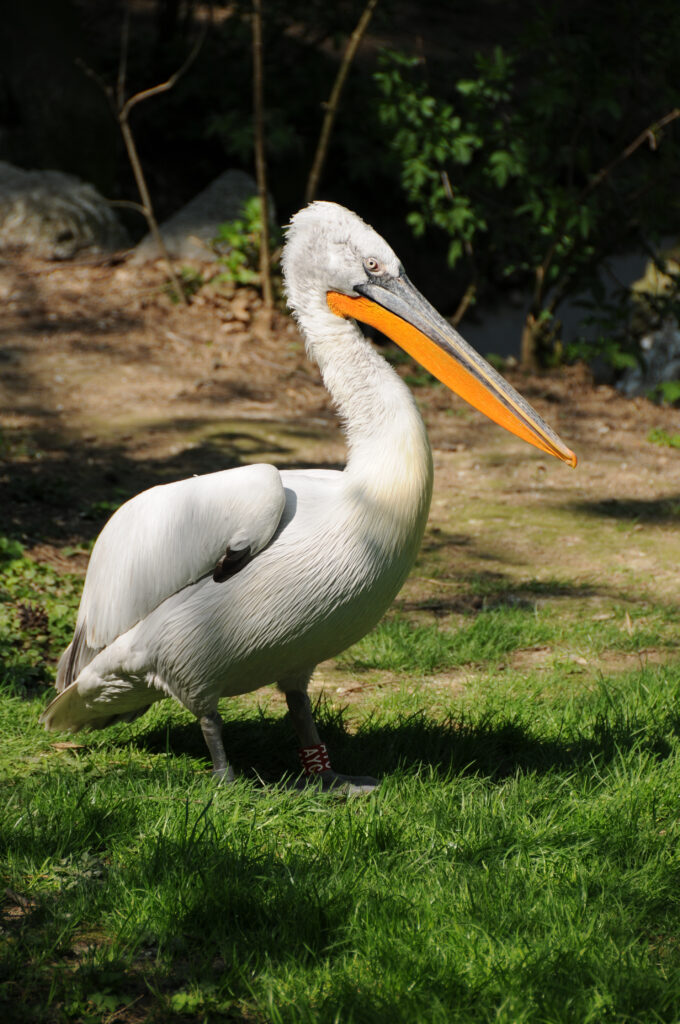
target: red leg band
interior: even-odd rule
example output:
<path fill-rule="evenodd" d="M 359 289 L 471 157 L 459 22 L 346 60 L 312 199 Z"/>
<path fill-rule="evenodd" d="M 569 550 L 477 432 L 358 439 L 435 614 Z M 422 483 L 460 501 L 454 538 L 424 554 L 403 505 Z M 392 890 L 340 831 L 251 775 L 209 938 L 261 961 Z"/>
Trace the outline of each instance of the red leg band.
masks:
<path fill-rule="evenodd" d="M 321 743 L 314 746 L 299 749 L 299 755 L 304 773 L 308 775 L 314 775 L 330 769 L 330 761 L 327 749 L 325 744 Z"/>

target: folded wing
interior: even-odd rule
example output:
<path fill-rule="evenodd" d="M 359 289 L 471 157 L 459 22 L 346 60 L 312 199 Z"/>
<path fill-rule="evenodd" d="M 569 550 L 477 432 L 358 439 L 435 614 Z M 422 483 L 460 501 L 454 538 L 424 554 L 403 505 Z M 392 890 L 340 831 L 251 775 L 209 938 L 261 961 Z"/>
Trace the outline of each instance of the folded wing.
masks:
<path fill-rule="evenodd" d="M 56 685 L 60 691 L 70 684 L 99 651 L 136 624 L 167 598 L 209 574 L 217 580 L 226 578 L 225 565 L 235 572 L 269 543 L 279 525 L 285 502 L 282 479 L 275 466 L 260 464 L 209 474 L 151 488 L 122 505 L 105 526 L 92 551 L 73 640 L 59 662 Z"/>

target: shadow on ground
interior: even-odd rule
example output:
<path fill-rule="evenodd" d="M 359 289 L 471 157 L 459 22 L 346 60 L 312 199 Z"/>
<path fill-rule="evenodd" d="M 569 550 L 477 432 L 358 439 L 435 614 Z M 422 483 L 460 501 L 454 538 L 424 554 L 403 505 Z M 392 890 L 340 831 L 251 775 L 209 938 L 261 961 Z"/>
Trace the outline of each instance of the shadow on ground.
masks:
<path fill-rule="evenodd" d="M 498 781 L 521 772 L 549 772 L 555 769 L 567 770 L 608 763 L 634 747 L 661 759 L 671 755 L 670 735 L 680 736 L 680 712 L 668 707 L 664 720 L 655 722 L 655 729 L 642 728 L 639 721 L 611 702 L 607 712 L 587 716 L 579 727 L 556 739 L 539 738 L 519 715 L 484 714 L 476 722 L 461 714 L 435 720 L 422 711 L 398 717 L 386 724 L 370 717 L 353 736 L 345 726 L 343 711 L 321 701 L 316 715 L 321 735 L 332 753 L 333 765 L 339 772 L 383 778 L 397 771 L 427 768 L 444 778 L 452 774 L 480 775 Z M 227 720 L 224 732 L 225 747 L 237 775 L 271 785 L 299 772 L 294 734 L 285 714 L 275 717 L 260 711 L 260 716 Z M 210 763 L 197 721 L 185 724 L 156 727 L 115 743 L 131 742 L 135 747 L 151 754 L 183 755 L 206 761 L 206 771 Z"/>
<path fill-rule="evenodd" d="M 394 606 L 404 613 L 419 612 L 430 612 L 437 617 L 444 617 L 451 614 L 468 614 L 499 607 L 535 608 L 538 601 L 560 598 L 585 599 L 603 595 L 610 592 L 599 583 L 577 582 L 560 579 L 542 580 L 530 579 L 519 581 L 513 576 L 497 570 L 484 570 L 473 572 L 459 572 L 443 580 L 439 579 L 432 582 L 442 584 L 443 593 L 412 599 L 397 597 Z M 463 545 L 476 561 L 483 557 L 472 537 L 466 537 Z M 624 595 L 617 593 L 617 597 L 624 599 Z M 413 576 L 417 578 L 417 568 Z"/>
<path fill-rule="evenodd" d="M 606 519 L 617 519 L 624 522 L 658 524 L 677 524 L 680 518 L 680 493 L 653 499 L 627 498 L 626 497 L 571 503 L 565 506 L 568 511 Z"/>
<path fill-rule="evenodd" d="M 267 424 L 258 420 L 260 430 L 236 429 L 217 429 L 201 443 L 189 446 L 167 458 L 132 458 L 123 439 L 120 444 L 91 444 L 81 439 L 69 445 L 61 439 L 56 440 L 59 424 L 55 421 L 54 433 L 28 437 L 6 431 L 0 435 L 0 482 L 3 498 L 0 508 L 0 534 L 25 543 L 70 544 L 86 542 L 96 537 L 115 508 L 136 494 L 155 485 L 275 458 L 280 468 L 339 468 L 336 462 L 305 463 L 298 458 L 295 444 L 263 437 L 260 431 Z M 206 427 L 205 421 L 179 421 L 173 419 L 149 427 L 149 435 L 167 430 L 189 432 L 199 426 Z M 292 439 L 317 436 L 294 424 L 285 424 L 285 431 Z"/>

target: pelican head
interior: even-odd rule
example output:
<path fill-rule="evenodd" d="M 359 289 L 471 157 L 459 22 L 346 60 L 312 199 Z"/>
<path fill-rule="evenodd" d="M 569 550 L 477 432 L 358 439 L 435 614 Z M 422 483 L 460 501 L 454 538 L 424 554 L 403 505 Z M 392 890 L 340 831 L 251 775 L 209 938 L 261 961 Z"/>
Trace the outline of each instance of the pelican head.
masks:
<path fill-rule="evenodd" d="M 576 456 L 528 403 L 489 365 L 431 305 L 410 282 L 399 259 L 382 237 L 356 214 L 332 202 L 315 202 L 295 215 L 289 227 L 282 261 L 289 305 L 308 338 L 318 336 L 324 320 L 331 316 L 353 319 L 372 326 L 388 336 L 445 385 L 502 427 L 543 451 L 575 467 Z"/>
<path fill-rule="evenodd" d="M 397 256 L 384 239 L 355 213 L 335 203 L 317 201 L 298 212 L 292 219 L 287 231 L 286 243 L 283 254 L 283 267 L 289 304 L 294 313 L 304 309 L 314 296 L 326 307 L 326 293 L 331 289 L 358 298 L 357 285 L 367 284 L 379 266 L 389 276 L 396 278 L 404 274 L 404 269 Z"/>

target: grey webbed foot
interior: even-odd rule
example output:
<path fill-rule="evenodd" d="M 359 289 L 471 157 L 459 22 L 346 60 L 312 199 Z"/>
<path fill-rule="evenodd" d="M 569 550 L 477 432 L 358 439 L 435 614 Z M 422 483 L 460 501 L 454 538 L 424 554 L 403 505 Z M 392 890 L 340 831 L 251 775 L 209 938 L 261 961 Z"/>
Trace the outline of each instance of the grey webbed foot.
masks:
<path fill-rule="evenodd" d="M 340 774 L 330 769 L 327 771 L 320 773 L 323 791 L 334 790 L 339 790 L 350 795 L 368 794 L 378 788 L 380 784 L 378 780 L 374 778 L 366 776 L 352 776 Z"/>
<path fill-rule="evenodd" d="M 376 790 L 380 785 L 380 781 L 372 777 L 344 775 L 329 769 L 322 772 L 300 776 L 295 787 L 302 789 L 317 786 L 324 792 L 332 792 L 338 795 L 351 796 L 366 795 Z"/>

